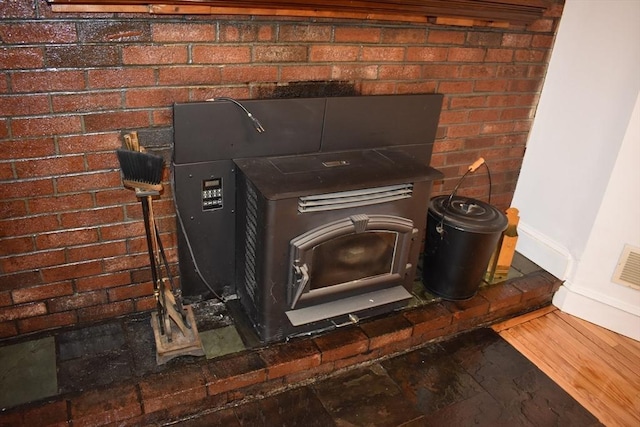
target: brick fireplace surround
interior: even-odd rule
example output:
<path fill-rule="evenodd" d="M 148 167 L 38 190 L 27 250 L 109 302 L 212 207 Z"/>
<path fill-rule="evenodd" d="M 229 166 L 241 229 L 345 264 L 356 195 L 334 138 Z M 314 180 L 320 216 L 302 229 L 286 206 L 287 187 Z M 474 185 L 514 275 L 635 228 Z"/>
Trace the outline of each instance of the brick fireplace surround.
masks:
<path fill-rule="evenodd" d="M 114 150 L 122 145 L 121 133 L 138 130 L 142 145 L 171 158 L 173 102 L 199 101 L 220 95 L 239 99 L 308 96 L 443 93 L 443 107 L 431 165 L 443 172 L 446 178 L 435 184 L 434 195 L 450 192 L 469 164 L 481 155 L 488 161 L 493 177 L 492 203 L 504 210 L 510 205 L 563 5 L 561 0 L 551 1 L 543 17 L 528 25 L 493 26 L 465 26 L 303 18 L 228 16 L 183 16 L 135 14 L 79 14 L 53 13 L 45 0 L 13 0 L 0 3 L 0 265 L 0 339 L 12 340 L 43 331 L 85 325 L 153 309 L 154 303 L 140 206 L 133 192 L 123 188 Z M 154 205 L 163 242 L 173 267 L 177 265 L 175 213 L 168 185 Z M 487 200 L 488 188 L 485 173 L 470 176 L 458 193 Z M 376 339 L 355 340 L 354 346 L 376 346 Z"/>

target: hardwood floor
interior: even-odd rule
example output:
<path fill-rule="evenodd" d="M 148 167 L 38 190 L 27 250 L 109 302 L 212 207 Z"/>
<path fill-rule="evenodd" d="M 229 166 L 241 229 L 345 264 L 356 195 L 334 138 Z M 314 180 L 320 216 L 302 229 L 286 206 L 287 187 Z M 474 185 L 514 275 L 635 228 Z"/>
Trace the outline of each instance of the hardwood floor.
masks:
<path fill-rule="evenodd" d="M 562 312 L 553 306 L 498 324 L 493 327 L 501 336 L 530 360 L 602 422 L 608 426 L 640 426 L 640 342 L 628 338 Z"/>

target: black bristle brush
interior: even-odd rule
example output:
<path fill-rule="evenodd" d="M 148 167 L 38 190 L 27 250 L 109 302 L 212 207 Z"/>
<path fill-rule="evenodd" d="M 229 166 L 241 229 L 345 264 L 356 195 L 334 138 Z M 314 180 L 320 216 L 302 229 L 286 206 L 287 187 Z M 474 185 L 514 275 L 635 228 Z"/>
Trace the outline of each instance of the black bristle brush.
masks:
<path fill-rule="evenodd" d="M 159 191 L 163 188 L 161 183 L 164 161 L 162 157 L 151 153 L 121 149 L 117 149 L 117 154 L 123 177 L 123 183 L 126 187 L 145 190 Z"/>

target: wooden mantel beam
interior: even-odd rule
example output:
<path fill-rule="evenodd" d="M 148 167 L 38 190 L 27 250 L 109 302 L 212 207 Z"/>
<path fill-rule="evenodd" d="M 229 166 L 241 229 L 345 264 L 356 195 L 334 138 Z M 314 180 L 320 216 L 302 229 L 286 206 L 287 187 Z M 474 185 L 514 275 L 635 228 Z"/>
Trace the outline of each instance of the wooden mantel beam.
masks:
<path fill-rule="evenodd" d="M 427 22 L 431 18 L 443 19 L 452 23 L 456 21 L 474 24 L 492 25 L 511 24 L 524 25 L 529 24 L 541 17 L 550 4 L 551 0 L 373 0 L 285 0 L 279 1 L 267 0 L 98 0 L 48 0 L 54 12 L 109 13 L 191 14 L 279 16 L 331 18 L 370 20 L 386 20 L 408 22 Z"/>

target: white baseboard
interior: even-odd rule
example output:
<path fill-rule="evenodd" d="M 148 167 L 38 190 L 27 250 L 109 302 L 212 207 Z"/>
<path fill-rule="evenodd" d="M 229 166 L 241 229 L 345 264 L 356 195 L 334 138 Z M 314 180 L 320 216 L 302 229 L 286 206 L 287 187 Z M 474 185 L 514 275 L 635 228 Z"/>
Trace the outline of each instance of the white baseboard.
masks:
<path fill-rule="evenodd" d="M 570 285 L 565 282 L 555 294 L 553 300 L 553 304 L 564 312 L 633 339 L 640 341 L 640 315 L 637 308 L 631 305 L 625 306 L 625 303 L 618 300 L 614 300 L 598 293 L 598 295 L 591 295 L 593 291 Z"/>
<path fill-rule="evenodd" d="M 554 241 L 525 223 L 520 222 L 518 226 L 518 232 L 517 251 L 559 279 L 564 280 L 570 275 L 573 267 L 573 258 L 567 249 L 562 245 Z"/>

